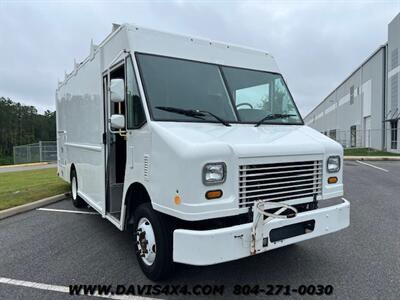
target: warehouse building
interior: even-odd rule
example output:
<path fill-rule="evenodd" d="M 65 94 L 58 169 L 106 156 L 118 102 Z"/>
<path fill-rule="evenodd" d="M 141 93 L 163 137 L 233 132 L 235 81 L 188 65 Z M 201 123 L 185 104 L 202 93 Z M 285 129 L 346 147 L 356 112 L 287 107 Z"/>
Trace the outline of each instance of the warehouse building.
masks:
<path fill-rule="evenodd" d="M 396 152 L 400 152 L 400 140 L 398 143 L 400 117 L 399 82 L 400 74 L 399 54 L 400 44 L 400 13 L 388 24 L 388 42 L 380 47 L 373 53 L 331 93 L 305 117 L 306 124 L 338 141 L 345 147 L 368 147 Z"/>

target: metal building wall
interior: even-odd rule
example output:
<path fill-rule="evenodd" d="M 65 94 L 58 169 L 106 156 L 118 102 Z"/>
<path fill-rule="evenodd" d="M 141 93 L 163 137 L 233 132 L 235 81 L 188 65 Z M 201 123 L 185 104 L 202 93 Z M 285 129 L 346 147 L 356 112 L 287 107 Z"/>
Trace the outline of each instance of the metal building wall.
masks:
<path fill-rule="evenodd" d="M 397 135 L 394 135 L 395 140 L 393 140 L 393 136 L 391 122 L 385 122 L 387 135 L 386 140 L 387 150 L 400 152 L 400 119 L 400 72 L 400 13 L 389 23 L 388 34 L 387 65 L 387 90 L 385 119 L 397 123 Z"/>
<path fill-rule="evenodd" d="M 368 147 L 400 152 L 400 13 L 388 24 L 388 43 L 376 51 L 320 104 L 310 113 L 305 118 L 306 124 L 336 139 L 345 146 Z M 356 125 L 356 146 L 351 141 L 351 133 L 350 128 Z M 354 103 L 350 105 L 350 89 L 354 85 Z M 396 123 L 397 130 L 391 130 Z M 336 130 L 335 134 L 329 134 L 332 130 Z"/>
<path fill-rule="evenodd" d="M 306 124 L 321 132 L 325 133 L 340 142 L 346 147 L 354 146 L 359 147 L 370 147 L 378 149 L 382 149 L 383 129 L 383 110 L 384 58 L 385 46 L 381 47 L 342 83 L 319 105 L 305 118 Z M 351 126 L 355 126 L 356 131 L 353 134 L 353 141 L 351 141 Z M 353 97 L 350 96 L 353 89 Z"/>

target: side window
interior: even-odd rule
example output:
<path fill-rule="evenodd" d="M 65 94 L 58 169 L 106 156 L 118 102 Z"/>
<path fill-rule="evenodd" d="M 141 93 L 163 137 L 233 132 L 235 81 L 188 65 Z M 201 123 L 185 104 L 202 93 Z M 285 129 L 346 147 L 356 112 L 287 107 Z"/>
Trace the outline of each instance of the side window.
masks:
<path fill-rule="evenodd" d="M 350 127 L 350 146 L 352 147 L 356 147 L 357 143 L 357 135 L 356 126 L 354 125 Z"/>
<path fill-rule="evenodd" d="M 144 124 L 146 120 L 144 111 L 134 71 L 131 57 L 128 56 L 126 66 L 126 89 L 127 97 L 126 95 L 127 111 L 127 128 L 132 129 L 140 127 Z"/>
<path fill-rule="evenodd" d="M 390 122 L 391 126 L 391 149 L 397 149 L 398 142 L 397 141 L 398 122 L 397 120 L 396 120 Z"/>
<path fill-rule="evenodd" d="M 332 129 L 334 130 L 330 130 L 329 133 L 329 137 L 334 140 L 336 140 L 336 129 Z"/>
<path fill-rule="evenodd" d="M 399 60 L 398 49 L 397 47 L 396 49 L 392 50 L 391 57 L 391 65 L 392 69 L 396 68 L 399 64 Z"/>
<path fill-rule="evenodd" d="M 351 86 L 350 89 L 350 104 L 354 104 L 354 86 Z"/>

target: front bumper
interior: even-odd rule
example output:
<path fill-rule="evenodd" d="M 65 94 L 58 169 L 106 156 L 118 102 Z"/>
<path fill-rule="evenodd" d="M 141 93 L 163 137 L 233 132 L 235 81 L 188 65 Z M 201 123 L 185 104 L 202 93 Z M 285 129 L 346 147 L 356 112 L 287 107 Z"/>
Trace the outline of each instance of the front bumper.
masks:
<path fill-rule="evenodd" d="M 173 234 L 173 261 L 193 265 L 210 265 L 243 258 L 251 255 L 252 231 L 253 222 L 229 227 L 210 230 L 196 230 L 176 229 Z M 349 226 L 350 218 L 350 203 L 342 197 L 342 203 L 318 209 L 297 214 L 296 217 L 288 219 L 274 219 L 263 225 L 262 232 L 263 240 L 268 242 L 262 245 L 262 248 L 257 250 L 257 254 L 270 250 L 334 232 L 345 228 Z M 306 222 L 315 220 L 313 231 L 281 240 L 270 242 L 270 234 L 271 230 L 294 224 Z"/>

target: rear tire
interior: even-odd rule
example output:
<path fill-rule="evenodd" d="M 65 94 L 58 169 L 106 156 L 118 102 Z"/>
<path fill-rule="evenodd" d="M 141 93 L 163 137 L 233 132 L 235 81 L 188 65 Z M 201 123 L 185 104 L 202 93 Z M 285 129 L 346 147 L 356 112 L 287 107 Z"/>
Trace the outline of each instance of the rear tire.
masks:
<path fill-rule="evenodd" d="M 158 281 L 164 279 L 173 271 L 174 267 L 172 256 L 172 241 L 173 227 L 167 217 L 158 212 L 154 211 L 150 203 L 143 203 L 135 210 L 134 217 L 134 231 L 136 239 L 135 243 L 136 256 L 139 264 L 144 274 L 152 281 Z"/>
<path fill-rule="evenodd" d="M 78 181 L 76 171 L 73 169 L 71 172 L 71 192 L 72 202 L 75 207 L 80 208 L 87 206 L 86 202 L 78 195 Z"/>

